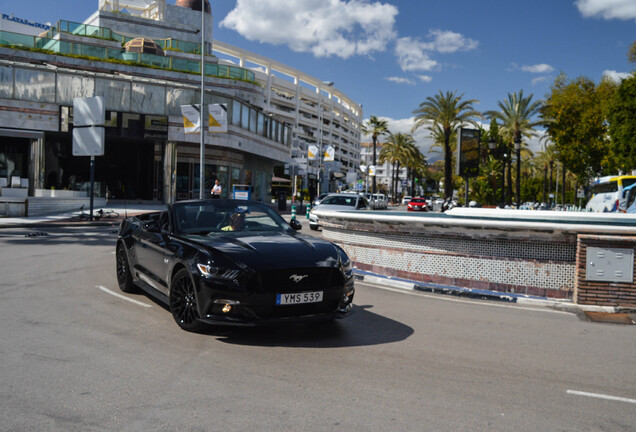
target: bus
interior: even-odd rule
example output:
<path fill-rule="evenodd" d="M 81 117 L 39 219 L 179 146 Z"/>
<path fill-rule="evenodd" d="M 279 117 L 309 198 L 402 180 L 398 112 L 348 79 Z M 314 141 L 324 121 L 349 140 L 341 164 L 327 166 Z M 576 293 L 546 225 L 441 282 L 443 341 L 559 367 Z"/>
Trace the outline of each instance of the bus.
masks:
<path fill-rule="evenodd" d="M 623 189 L 636 183 L 636 175 L 615 175 L 601 177 L 596 180 L 590 185 L 588 194 L 590 198 L 586 206 L 586 211 L 591 212 L 626 212 L 626 203 L 623 194 Z"/>
<path fill-rule="evenodd" d="M 623 196 L 626 201 L 625 205 L 626 213 L 632 213 L 636 214 L 636 182 L 630 186 L 626 187 L 623 191 Z"/>

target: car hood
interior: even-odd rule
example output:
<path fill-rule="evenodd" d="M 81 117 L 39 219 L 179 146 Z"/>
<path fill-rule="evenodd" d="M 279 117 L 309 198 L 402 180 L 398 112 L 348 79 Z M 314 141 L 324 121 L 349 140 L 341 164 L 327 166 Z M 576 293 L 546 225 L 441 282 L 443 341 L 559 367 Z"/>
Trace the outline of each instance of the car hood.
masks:
<path fill-rule="evenodd" d="M 217 260 L 221 255 L 236 265 L 241 266 L 245 265 L 256 271 L 271 270 L 286 268 L 325 267 L 335 267 L 339 265 L 340 259 L 337 247 L 331 243 L 324 240 L 295 233 L 276 232 L 272 233 L 213 233 L 206 236 L 196 235 L 188 236 L 189 240 L 194 241 L 209 251 Z"/>
<path fill-rule="evenodd" d="M 315 210 L 319 210 L 340 211 L 356 211 L 355 207 L 351 206 L 340 205 L 326 204 L 321 204 L 317 206 L 316 205 Z"/>

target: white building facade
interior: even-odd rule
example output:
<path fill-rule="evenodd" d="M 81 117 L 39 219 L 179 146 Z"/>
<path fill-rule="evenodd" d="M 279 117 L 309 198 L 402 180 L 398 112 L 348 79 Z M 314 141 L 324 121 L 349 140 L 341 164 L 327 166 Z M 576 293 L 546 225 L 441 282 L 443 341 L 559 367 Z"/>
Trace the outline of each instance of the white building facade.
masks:
<path fill-rule="evenodd" d="M 100 0 L 98 10 L 81 24 L 61 20 L 44 33 L 0 30 L 0 189 L 10 189 L 12 177 L 21 178 L 27 196 L 38 196 L 53 190 L 86 188 L 88 158 L 71 156 L 74 98 L 103 96 L 106 107 L 106 140 L 104 156 L 96 158 L 95 177 L 99 193 L 117 198 L 170 202 L 199 196 L 200 134 L 184 134 L 181 106 L 201 103 L 201 11 L 191 8 L 196 1 L 179 0 L 176 5 L 166 4 L 165 0 Z M 205 133 L 205 192 L 217 178 L 224 187 L 224 196 L 230 197 L 234 185 L 251 185 L 253 199 L 268 201 L 273 168 L 285 164 L 298 164 L 310 180 L 318 177 L 318 162 L 307 162 L 307 144 L 334 146 L 336 161 L 323 163 L 325 186 L 332 173 L 346 173 L 359 170 L 361 107 L 335 88 L 307 74 L 272 60 L 212 40 L 212 10 L 206 0 L 204 104 L 224 104 L 228 113 L 228 132 L 220 134 Z M 29 28 L 41 28 L 28 22 Z M 133 46 L 142 47 L 138 53 Z"/>

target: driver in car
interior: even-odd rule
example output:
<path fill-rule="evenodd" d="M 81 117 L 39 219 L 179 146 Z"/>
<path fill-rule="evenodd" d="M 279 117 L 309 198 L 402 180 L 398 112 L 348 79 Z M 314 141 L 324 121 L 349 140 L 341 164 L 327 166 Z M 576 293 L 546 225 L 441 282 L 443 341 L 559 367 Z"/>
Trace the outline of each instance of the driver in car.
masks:
<path fill-rule="evenodd" d="M 240 211 L 235 211 L 237 212 L 232 213 L 230 217 L 229 225 L 221 228 L 222 231 L 242 231 L 245 226 L 245 213 Z"/>

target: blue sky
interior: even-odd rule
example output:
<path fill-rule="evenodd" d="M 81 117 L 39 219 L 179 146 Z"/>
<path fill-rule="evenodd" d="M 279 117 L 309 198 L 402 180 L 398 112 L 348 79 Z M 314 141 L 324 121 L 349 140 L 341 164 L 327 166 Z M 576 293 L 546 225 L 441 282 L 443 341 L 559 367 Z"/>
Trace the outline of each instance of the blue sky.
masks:
<path fill-rule="evenodd" d="M 412 113 L 425 98 L 440 91 L 456 91 L 468 99 L 477 99 L 476 109 L 482 111 L 493 110 L 509 93 L 521 90 L 537 99 L 543 99 L 557 75 L 562 71 L 572 78 L 584 75 L 598 83 L 605 73 L 615 77 L 625 76 L 636 67 L 627 60 L 628 47 L 636 38 L 636 0 L 300 0 L 211 0 L 215 38 L 274 59 L 309 73 L 320 79 L 334 82 L 337 88 L 362 105 L 365 119 L 372 115 L 389 119 L 393 131 L 410 132 Z M 54 22 L 60 19 L 81 22 L 98 8 L 99 0 L 67 0 L 60 2 L 45 0 L 0 0 L 0 12 L 39 22 Z M 415 140 L 424 140 L 419 133 Z"/>

